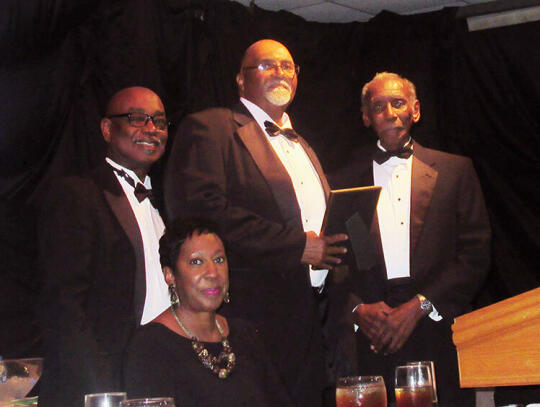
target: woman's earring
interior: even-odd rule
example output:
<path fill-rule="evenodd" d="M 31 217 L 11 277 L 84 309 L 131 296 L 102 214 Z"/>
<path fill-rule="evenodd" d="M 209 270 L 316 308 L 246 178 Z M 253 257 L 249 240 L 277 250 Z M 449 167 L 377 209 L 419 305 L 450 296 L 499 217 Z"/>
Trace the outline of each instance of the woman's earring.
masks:
<path fill-rule="evenodd" d="M 230 294 L 228 290 L 226 293 L 223 301 L 228 304 L 229 302 L 230 304 Z"/>
<path fill-rule="evenodd" d="M 176 292 L 176 288 L 175 284 L 172 284 L 168 286 L 169 293 L 171 305 L 174 307 L 179 304 L 179 299 L 177 294 Z"/>

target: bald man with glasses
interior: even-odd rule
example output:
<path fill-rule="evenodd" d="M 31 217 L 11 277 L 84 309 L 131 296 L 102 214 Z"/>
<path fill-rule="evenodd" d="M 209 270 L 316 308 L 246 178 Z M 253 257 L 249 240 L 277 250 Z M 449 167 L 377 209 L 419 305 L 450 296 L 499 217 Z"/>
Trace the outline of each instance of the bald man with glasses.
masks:
<path fill-rule="evenodd" d="M 97 168 L 85 176 L 62 179 L 54 184 L 41 212 L 39 228 L 40 240 L 39 266 L 43 272 L 44 285 L 41 306 L 45 345 L 45 359 L 39 399 L 40 406 L 48 407 L 69 406 L 83 406 L 85 394 L 118 391 L 122 390 L 121 376 L 122 354 L 135 328 L 152 320 L 169 306 L 168 288 L 163 277 L 159 260 L 158 248 L 164 225 L 154 202 L 148 170 L 164 154 L 168 133 L 168 124 L 162 102 L 154 92 L 147 88 L 131 87 L 115 93 L 109 101 L 105 116 L 101 121 L 101 132 L 108 146 L 107 156 Z"/>
<path fill-rule="evenodd" d="M 164 189 L 167 214 L 170 218 L 183 214 L 208 217 L 218 223 L 227 246 L 230 266 L 230 287 L 231 301 L 222 308 L 225 315 L 247 319 L 255 326 L 293 399 L 298 406 L 320 406 L 322 389 L 325 382 L 320 315 L 318 309 L 328 270 L 341 261 L 337 256 L 346 250 L 338 244 L 346 239 L 346 235 L 319 236 L 329 190 L 326 179 L 316 155 L 304 139 L 293 130 L 291 118 L 285 113 L 295 94 L 298 80 L 299 69 L 285 45 L 273 40 L 260 40 L 246 50 L 236 80 L 241 101 L 231 109 L 211 109 L 188 116 L 181 125 L 173 146 L 166 171 Z"/>

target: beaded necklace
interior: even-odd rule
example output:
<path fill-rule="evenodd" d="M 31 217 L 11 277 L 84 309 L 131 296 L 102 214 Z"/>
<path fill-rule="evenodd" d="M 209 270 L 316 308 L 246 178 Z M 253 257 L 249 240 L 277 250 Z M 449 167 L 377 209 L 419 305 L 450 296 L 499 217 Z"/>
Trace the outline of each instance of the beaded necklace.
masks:
<path fill-rule="evenodd" d="M 224 379 L 228 377 L 234 368 L 236 359 L 228 340 L 224 335 L 223 330 L 219 324 L 217 318 L 215 318 L 215 324 L 222 338 L 221 343 L 223 349 L 217 357 L 211 354 L 191 332 L 191 331 L 186 328 L 180 320 L 172 304 L 170 307 L 170 311 L 181 329 L 191 338 L 192 346 L 199 359 L 203 365 L 217 375 L 220 379 Z"/>

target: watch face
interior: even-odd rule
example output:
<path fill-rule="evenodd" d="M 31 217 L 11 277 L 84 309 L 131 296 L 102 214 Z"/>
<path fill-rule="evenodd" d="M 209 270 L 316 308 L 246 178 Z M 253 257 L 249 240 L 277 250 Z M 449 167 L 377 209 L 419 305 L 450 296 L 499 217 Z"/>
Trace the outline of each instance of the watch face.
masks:
<path fill-rule="evenodd" d="M 432 303 L 428 300 L 427 299 L 421 302 L 421 309 L 428 313 L 431 312 L 432 308 Z"/>

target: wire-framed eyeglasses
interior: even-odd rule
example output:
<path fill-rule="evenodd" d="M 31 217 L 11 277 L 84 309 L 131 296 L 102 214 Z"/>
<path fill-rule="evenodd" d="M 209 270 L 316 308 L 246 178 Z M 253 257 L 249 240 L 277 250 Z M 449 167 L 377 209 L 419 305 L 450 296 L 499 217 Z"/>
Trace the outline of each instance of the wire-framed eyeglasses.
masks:
<path fill-rule="evenodd" d="M 250 69 L 256 69 L 261 72 L 267 72 L 265 71 L 275 70 L 279 68 L 285 75 L 292 78 L 295 74 L 298 75 L 300 71 L 300 66 L 289 61 L 282 61 L 281 63 L 276 61 L 263 61 L 258 64 L 251 66 L 246 66 L 242 68 L 243 70 Z"/>

